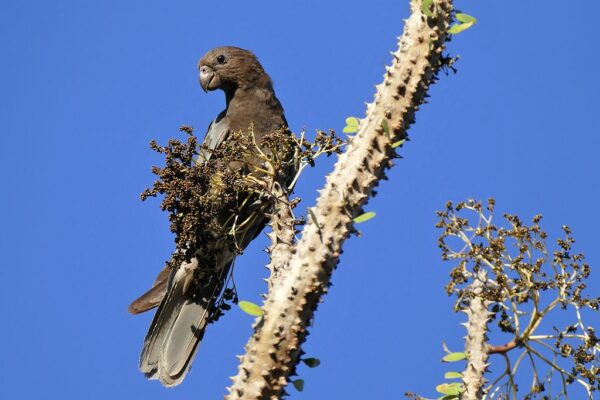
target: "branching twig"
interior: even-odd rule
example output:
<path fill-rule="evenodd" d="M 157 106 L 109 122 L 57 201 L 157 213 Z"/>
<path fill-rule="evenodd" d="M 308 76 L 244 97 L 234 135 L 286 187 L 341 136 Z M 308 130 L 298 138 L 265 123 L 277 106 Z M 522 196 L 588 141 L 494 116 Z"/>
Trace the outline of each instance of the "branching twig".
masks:
<path fill-rule="evenodd" d="M 468 365 L 463 377 L 465 390 L 462 397 L 469 399 L 488 398 L 498 392 L 498 388 L 505 387 L 504 399 L 531 398 L 552 392 L 552 374 L 559 374 L 562 382 L 561 393 L 566 396 L 568 385 L 575 382 L 586 390 L 588 398 L 593 398 L 593 392 L 600 390 L 599 367 L 600 339 L 596 337 L 594 328 L 583 323 L 581 309 L 597 312 L 600 307 L 600 298 L 587 296 L 585 290 L 590 271 L 583 254 L 574 252 L 572 246 L 575 241 L 568 226 L 563 226 L 564 238 L 556 239 L 556 251 L 550 252 L 546 243 L 547 234 L 540 228 L 541 215 L 534 216 L 530 227 L 515 215 L 505 214 L 506 226 L 491 223 L 495 201 L 491 198 L 485 208 L 481 202 L 470 200 L 454 205 L 449 201 L 445 210 L 438 213 L 440 217 L 439 227 L 444 229 L 439 241 L 443 259 L 458 262 L 451 273 L 451 281 L 445 289 L 458 297 L 455 308 L 466 312 L 469 318 L 466 348 Z M 478 352 L 481 343 L 486 361 L 488 354 L 501 354 L 508 368 L 493 384 L 485 388 L 480 385 L 485 370 L 472 365 L 474 353 L 478 362 L 481 358 Z M 498 319 L 497 324 L 501 331 L 513 334 L 512 339 L 503 345 L 494 346 L 487 344 L 484 334 L 488 327 L 488 318 L 473 318 L 473 307 L 478 305 L 484 317 L 491 311 L 491 316 Z M 574 311 L 576 322 L 561 329 L 553 327 L 553 334 L 535 332 L 548 329 L 542 322 L 559 307 Z M 517 370 L 526 355 L 531 363 L 532 383 L 527 394 L 516 393 L 525 386 L 517 384 L 518 379 Z M 516 348 L 523 349 L 511 371 L 509 353 Z M 529 315 L 528 321 L 520 326 L 518 316 Z M 550 371 L 545 377 L 539 375 L 544 371 Z"/>

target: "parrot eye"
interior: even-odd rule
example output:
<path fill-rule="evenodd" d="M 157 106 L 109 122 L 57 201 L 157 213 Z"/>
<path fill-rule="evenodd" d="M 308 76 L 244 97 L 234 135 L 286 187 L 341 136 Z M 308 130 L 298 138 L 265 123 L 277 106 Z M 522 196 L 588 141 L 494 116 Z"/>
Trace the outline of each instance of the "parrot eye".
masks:
<path fill-rule="evenodd" d="M 225 62 L 225 56 L 221 54 L 222 55 L 218 55 L 216 59 L 219 64 L 224 64 Z"/>

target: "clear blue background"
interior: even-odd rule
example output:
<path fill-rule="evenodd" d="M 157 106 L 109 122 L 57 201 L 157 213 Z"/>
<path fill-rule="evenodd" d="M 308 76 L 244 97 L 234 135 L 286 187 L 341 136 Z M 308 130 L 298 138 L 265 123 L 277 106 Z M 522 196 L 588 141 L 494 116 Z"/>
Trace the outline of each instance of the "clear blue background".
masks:
<path fill-rule="evenodd" d="M 174 246 L 165 215 L 158 210 L 158 201 L 139 202 L 139 193 L 154 180 L 149 168 L 161 159 L 147 147 L 153 137 L 161 143 L 179 135 L 178 126 L 191 123 L 200 134 L 224 105 L 222 93 L 203 94 L 197 83 L 196 62 L 206 50 L 229 43 L 254 50 L 272 77 L 293 130 L 342 129 L 345 116 L 364 114 L 364 101 L 370 101 L 408 14 L 408 1 L 261 1 L 1 1 L 0 121 L 2 174 L 0 260 L 2 318 L 0 370 L 2 399 L 73 398 L 98 399 L 220 399 L 251 331 L 251 318 L 235 308 L 210 328 L 188 379 L 171 391 L 145 379 L 137 370 L 138 355 L 151 315 L 132 317 L 125 312 L 128 303 L 149 286 Z M 449 199 L 497 197 L 498 210 L 518 213 L 528 219 L 539 211 L 545 215 L 545 225 L 554 236 L 561 224 L 569 224 L 593 267 L 600 265 L 598 226 L 600 115 L 597 25 L 600 3 L 592 1 L 573 7 L 557 0 L 543 2 L 458 0 L 456 7 L 479 18 L 477 26 L 455 37 L 448 49 L 460 58 L 457 75 L 444 76 L 432 89 L 430 102 L 419 113 L 404 155 L 367 208 L 378 212 L 377 218 L 360 226 L 363 236 L 348 241 L 330 293 L 319 309 L 305 350 L 323 362 L 318 369 L 299 368 L 307 386 L 302 394 L 291 390 L 293 399 L 400 398 L 408 390 L 431 396 L 448 367 L 440 363 L 442 341 L 459 350 L 464 331 L 443 290 L 450 266 L 441 262 L 436 244 L 435 213 Z M 258 302 L 264 288 L 265 238 L 259 240 L 237 261 L 236 278 L 241 298 Z M 326 160 L 304 175 L 298 189 L 303 209 L 311 205 L 333 160 Z M 600 269 L 596 269 L 591 288 L 598 294 Z"/>

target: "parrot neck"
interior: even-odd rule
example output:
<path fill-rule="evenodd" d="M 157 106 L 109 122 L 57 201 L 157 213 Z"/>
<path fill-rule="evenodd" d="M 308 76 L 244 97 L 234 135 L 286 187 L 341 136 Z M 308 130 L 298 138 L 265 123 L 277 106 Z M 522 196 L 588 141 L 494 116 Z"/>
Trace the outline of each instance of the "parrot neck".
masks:
<path fill-rule="evenodd" d="M 231 111 L 244 110 L 248 111 L 252 110 L 257 111 L 265 108 L 270 109 L 279 103 L 275 96 L 272 87 L 255 87 L 247 88 L 240 87 L 231 92 L 226 92 L 226 110 Z"/>
<path fill-rule="evenodd" d="M 229 128 L 233 130 L 247 129 L 252 123 L 257 132 L 270 132 L 287 124 L 283 115 L 283 109 L 272 88 L 272 86 L 268 87 L 259 87 L 255 86 L 251 88 L 238 87 L 233 93 L 226 93 L 226 98 L 227 104 L 224 115 L 228 120 Z"/>

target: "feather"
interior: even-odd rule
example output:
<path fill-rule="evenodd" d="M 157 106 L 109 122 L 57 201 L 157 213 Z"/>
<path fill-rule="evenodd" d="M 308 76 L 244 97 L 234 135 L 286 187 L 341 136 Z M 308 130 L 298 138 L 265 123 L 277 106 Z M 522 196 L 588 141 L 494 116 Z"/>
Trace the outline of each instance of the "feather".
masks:
<path fill-rule="evenodd" d="M 140 358 L 140 369 L 149 379 L 159 379 L 166 386 L 173 386 L 179 384 L 183 379 L 188 371 L 202 337 L 215 300 L 220 293 L 230 262 L 223 266 L 218 279 L 213 276 L 200 289 L 189 283 L 199 266 L 198 259 L 194 258 L 190 263 L 186 263 L 171 273 L 168 292 L 161 303 L 156 313 L 144 342 L 144 346 Z M 192 288 L 195 293 L 189 293 Z"/>
<path fill-rule="evenodd" d="M 131 303 L 128 308 L 128 311 L 132 314 L 139 314 L 158 306 L 164 297 L 166 292 L 168 280 L 171 268 L 165 267 L 158 275 L 154 283 L 153 287 Z"/>

